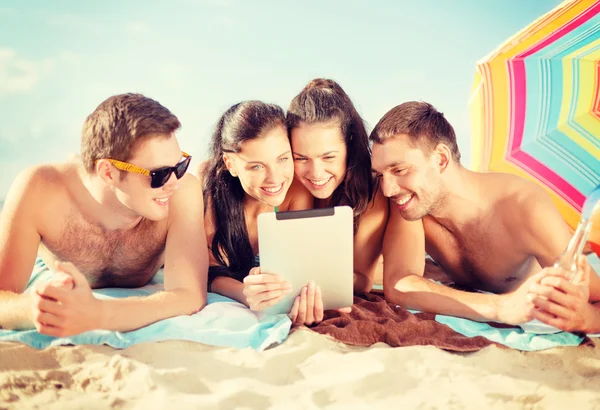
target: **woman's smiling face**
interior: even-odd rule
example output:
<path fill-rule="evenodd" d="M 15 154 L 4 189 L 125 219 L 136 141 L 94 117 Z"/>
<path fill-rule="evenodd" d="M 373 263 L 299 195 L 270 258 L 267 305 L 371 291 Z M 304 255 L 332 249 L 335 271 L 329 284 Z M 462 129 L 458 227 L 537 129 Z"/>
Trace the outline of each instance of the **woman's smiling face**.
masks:
<path fill-rule="evenodd" d="M 294 170 L 289 140 L 286 129 L 281 125 L 254 139 L 244 142 L 239 153 L 225 153 L 224 159 L 228 169 L 234 176 L 238 177 L 245 193 L 259 201 L 274 207 L 281 205 L 293 180 Z"/>
<path fill-rule="evenodd" d="M 294 159 L 294 168 L 296 176 L 314 197 L 321 199 L 330 198 L 334 191 L 343 181 L 346 175 L 347 149 L 339 122 L 307 124 L 303 122 L 291 130 L 291 142 Z"/>

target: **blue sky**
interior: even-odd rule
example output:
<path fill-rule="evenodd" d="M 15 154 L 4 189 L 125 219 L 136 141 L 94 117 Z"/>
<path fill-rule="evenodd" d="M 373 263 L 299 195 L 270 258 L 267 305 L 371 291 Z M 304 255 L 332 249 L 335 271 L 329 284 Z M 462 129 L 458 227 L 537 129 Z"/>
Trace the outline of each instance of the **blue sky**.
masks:
<path fill-rule="evenodd" d="M 107 96 L 128 92 L 139 92 L 156 99 L 176 114 L 184 125 L 178 135 L 181 147 L 199 160 L 206 157 L 209 137 L 221 113 L 231 105 L 244 99 L 257 99 L 280 104 L 284 109 L 309 80 L 316 77 L 334 78 L 348 92 L 371 129 L 385 112 L 397 104 L 410 100 L 426 100 L 444 112 L 456 129 L 465 165 L 470 165 L 470 125 L 468 105 L 476 62 L 513 34 L 561 2 L 556 0 L 533 0 L 247 1 L 243 0 L 99 1 L 40 1 L 5 0 L 0 3 L 0 200 L 4 197 L 12 181 L 19 171 L 34 164 L 61 161 L 79 150 L 80 130 L 85 119 Z"/>

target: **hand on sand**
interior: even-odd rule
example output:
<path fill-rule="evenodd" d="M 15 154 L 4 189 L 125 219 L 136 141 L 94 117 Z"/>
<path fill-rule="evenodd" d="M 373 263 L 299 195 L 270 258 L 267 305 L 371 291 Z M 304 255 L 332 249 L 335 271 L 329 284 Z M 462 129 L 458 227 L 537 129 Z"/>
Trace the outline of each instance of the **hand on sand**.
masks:
<path fill-rule="evenodd" d="M 322 322 L 324 314 L 322 295 L 320 287 L 316 286 L 315 282 L 311 281 L 308 285 L 304 286 L 301 290 L 300 295 L 296 297 L 293 305 L 288 315 L 292 321 L 294 326 L 300 326 L 304 325 L 308 326 Z"/>
<path fill-rule="evenodd" d="M 547 268 L 541 271 L 546 273 L 531 285 L 528 299 L 535 305 L 534 314 L 535 318 L 544 323 L 565 331 L 587 331 L 591 326 L 590 322 L 594 315 L 594 308 L 589 302 L 590 293 L 589 288 L 591 268 L 585 256 L 580 256 L 578 260 L 578 272 L 572 284 L 569 280 L 571 275 L 560 268 Z"/>
<path fill-rule="evenodd" d="M 261 311 L 278 303 L 287 293 L 291 292 L 292 288 L 291 284 L 283 280 L 280 276 L 273 274 L 262 274 L 259 267 L 255 267 L 250 270 L 249 274 L 245 277 L 243 282 L 244 286 L 243 292 L 246 299 L 247 304 L 252 311 Z"/>
<path fill-rule="evenodd" d="M 40 333 L 58 337 L 70 336 L 100 327 L 99 326 L 101 312 L 100 301 L 95 298 L 86 279 L 72 263 L 56 261 L 57 272 L 49 282 L 37 284 L 32 295 L 33 301 L 33 319 L 35 327 Z"/>

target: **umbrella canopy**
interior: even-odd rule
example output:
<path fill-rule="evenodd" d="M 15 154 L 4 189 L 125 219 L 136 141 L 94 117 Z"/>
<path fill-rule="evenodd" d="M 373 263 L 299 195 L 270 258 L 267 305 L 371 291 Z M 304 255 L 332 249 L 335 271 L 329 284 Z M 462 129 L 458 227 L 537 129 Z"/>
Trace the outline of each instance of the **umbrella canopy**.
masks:
<path fill-rule="evenodd" d="M 572 228 L 577 225 L 585 198 L 600 182 L 600 1 L 588 0 L 571 0 L 563 3 L 515 35 L 477 64 L 471 103 L 473 170 L 505 172 L 518 175 L 540 183 L 551 195 L 560 212 Z"/>

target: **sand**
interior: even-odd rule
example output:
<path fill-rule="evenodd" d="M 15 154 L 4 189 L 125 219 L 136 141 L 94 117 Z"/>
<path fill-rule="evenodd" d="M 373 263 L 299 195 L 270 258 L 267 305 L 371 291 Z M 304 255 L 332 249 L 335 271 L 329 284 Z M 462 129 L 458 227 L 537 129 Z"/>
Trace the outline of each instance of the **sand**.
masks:
<path fill-rule="evenodd" d="M 465 409 L 527 409 L 600 408 L 600 347 L 567 347 L 532 353 L 492 347 L 470 354 L 451 353 L 427 346 L 395 348 L 380 344 L 365 349 L 344 345 L 302 328 L 292 334 L 283 344 L 262 352 L 213 347 L 191 342 L 168 342 L 141 344 L 122 350 L 101 346 L 55 347 L 40 351 L 18 344 L 0 343 L 0 409 L 42 409 L 210 409 L 244 408 L 249 409 L 283 408 L 288 409 L 328 408 L 335 409 L 358 408 Z"/>
<path fill-rule="evenodd" d="M 393 348 L 381 343 L 368 348 L 344 345 L 309 330 L 298 329 L 282 344 L 263 352 L 206 346 L 198 343 L 178 341 L 140 344 L 123 350 L 116 350 L 106 346 L 54 347 L 39 351 L 20 344 L 0 343 L 0 409 L 215 409 L 265 409 L 269 408 L 298 409 L 326 408 L 331 409 L 380 408 L 401 409 L 600 409 L 600 339 L 595 339 L 597 347 L 566 347 L 528 353 L 493 346 L 474 353 L 463 354 L 451 353 L 429 346 Z M 376 280 L 381 283 L 381 271 Z"/>

